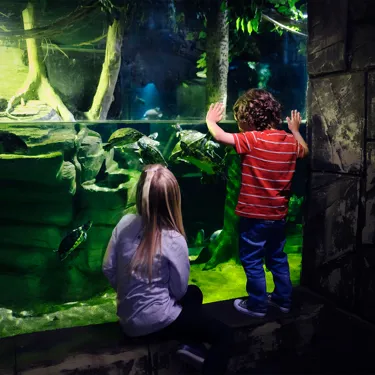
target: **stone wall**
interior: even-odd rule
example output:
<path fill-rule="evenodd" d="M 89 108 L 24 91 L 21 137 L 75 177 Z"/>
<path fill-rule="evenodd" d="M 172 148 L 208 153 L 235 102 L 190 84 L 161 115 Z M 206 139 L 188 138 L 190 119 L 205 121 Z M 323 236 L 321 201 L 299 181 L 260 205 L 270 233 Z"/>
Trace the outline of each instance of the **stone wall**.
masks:
<path fill-rule="evenodd" d="M 371 0 L 309 0 L 308 5 L 309 38 L 308 49 L 308 141 L 311 152 L 307 203 L 302 280 L 303 284 L 335 300 L 342 306 L 371 321 L 375 321 L 375 275 L 373 271 L 375 264 L 375 90 L 375 3 Z"/>

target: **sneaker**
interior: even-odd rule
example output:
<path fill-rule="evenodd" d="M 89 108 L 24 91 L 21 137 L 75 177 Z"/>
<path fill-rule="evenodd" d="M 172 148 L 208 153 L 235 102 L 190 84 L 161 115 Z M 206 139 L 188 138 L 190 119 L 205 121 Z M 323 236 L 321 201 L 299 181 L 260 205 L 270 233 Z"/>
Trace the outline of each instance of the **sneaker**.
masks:
<path fill-rule="evenodd" d="M 199 370 L 201 369 L 205 360 L 205 353 L 203 349 L 196 347 L 195 347 L 188 345 L 182 345 L 178 348 L 177 353 L 183 361 L 196 368 Z"/>
<path fill-rule="evenodd" d="M 246 314 L 250 316 L 257 317 L 261 318 L 265 316 L 266 314 L 267 313 L 263 312 L 251 310 L 247 307 L 247 300 L 237 299 L 234 301 L 234 306 L 236 310 L 242 313 Z"/>
<path fill-rule="evenodd" d="M 270 294 L 268 294 L 268 301 L 269 305 L 270 305 L 277 308 L 283 313 L 289 313 L 290 311 L 290 307 L 284 307 L 278 304 L 274 301 L 272 299 L 272 295 Z"/>

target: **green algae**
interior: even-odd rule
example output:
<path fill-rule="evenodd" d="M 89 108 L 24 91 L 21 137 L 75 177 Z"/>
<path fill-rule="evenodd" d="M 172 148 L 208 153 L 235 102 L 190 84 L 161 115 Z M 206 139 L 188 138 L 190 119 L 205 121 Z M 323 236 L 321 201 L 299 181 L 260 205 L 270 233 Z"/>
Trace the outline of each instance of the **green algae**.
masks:
<path fill-rule="evenodd" d="M 116 321 L 116 295 L 112 289 L 99 296 L 83 301 L 72 302 L 59 305 L 49 304 L 40 305 L 32 311 L 19 311 L 15 312 L 6 308 L 0 308 L 0 338 L 39 331 L 90 325 Z M 246 278 L 242 266 L 232 260 L 218 266 L 212 270 L 202 271 L 203 265 L 191 265 L 190 283 L 200 287 L 204 295 L 204 304 L 233 298 L 246 296 Z M 293 286 L 299 284 L 302 254 L 288 254 Z M 267 290 L 272 291 L 273 287 L 272 274 L 266 271 Z"/>

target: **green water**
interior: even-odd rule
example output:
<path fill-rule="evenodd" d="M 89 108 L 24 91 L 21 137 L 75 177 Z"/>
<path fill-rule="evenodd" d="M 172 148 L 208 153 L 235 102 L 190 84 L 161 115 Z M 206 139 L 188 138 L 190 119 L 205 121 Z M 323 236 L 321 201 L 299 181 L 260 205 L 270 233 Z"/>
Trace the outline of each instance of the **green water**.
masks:
<path fill-rule="evenodd" d="M 0 296 L 0 337 L 45 330 L 115 321 L 115 296 L 101 272 L 102 259 L 113 228 L 124 213 L 135 212 L 135 186 L 143 163 L 161 155 L 178 179 L 182 192 L 184 221 L 192 263 L 190 282 L 199 286 L 203 290 L 205 303 L 228 299 L 246 295 L 244 270 L 236 261 L 237 249 L 228 245 L 236 235 L 236 218 L 233 212 L 239 181 L 236 161 L 222 145 L 212 154 L 194 139 L 189 145 L 199 163 L 191 164 L 190 154 L 184 154 L 178 144 L 181 139 L 174 122 L 114 121 L 103 123 L 71 124 L 67 123 L 0 123 L 0 128 L 18 135 L 28 145 L 28 152 L 23 154 L 9 153 L 0 155 L 0 238 L 0 283 L 3 287 Z M 289 259 L 293 284 L 298 286 L 300 275 L 302 239 L 301 210 L 302 200 L 298 194 L 291 199 L 286 249 Z M 118 129 L 130 126 L 146 135 L 157 133 L 156 141 L 160 144 L 149 143 L 161 153 L 143 153 L 131 142 L 132 147 L 116 146 L 105 152 L 103 146 Z M 63 238 L 88 220 L 93 220 L 93 227 L 89 230 L 87 239 L 63 263 L 56 252 Z M 203 122 L 186 120 L 182 126 L 183 131 L 208 132 Z M 202 250 L 209 248 L 213 254 L 203 262 L 194 263 Z M 235 131 L 235 122 L 226 122 L 222 125 L 229 131 Z M 266 271 L 268 290 L 273 288 L 271 274 Z M 218 230 L 223 230 L 215 241 L 210 243 L 210 236 Z M 217 171 L 214 176 L 205 175 L 200 168 Z M 204 232 L 203 241 L 197 242 L 197 234 Z"/>

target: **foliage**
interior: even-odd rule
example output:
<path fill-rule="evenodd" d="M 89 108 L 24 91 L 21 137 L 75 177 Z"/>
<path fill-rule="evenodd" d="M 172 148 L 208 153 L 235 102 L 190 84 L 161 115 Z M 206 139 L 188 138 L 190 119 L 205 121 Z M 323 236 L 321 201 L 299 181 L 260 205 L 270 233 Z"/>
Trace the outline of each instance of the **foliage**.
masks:
<path fill-rule="evenodd" d="M 274 24 L 270 29 L 270 24 L 262 22 L 262 13 L 271 9 L 275 10 L 278 14 L 292 20 L 302 20 L 305 4 L 298 9 L 296 4 L 302 0 L 253 0 L 250 2 L 247 0 L 231 0 L 227 9 L 224 1 L 221 4 L 222 10 L 228 10 L 228 21 L 230 25 L 230 32 L 236 40 L 236 43 L 231 43 L 230 50 L 230 61 L 237 54 L 242 53 L 238 49 L 238 40 L 240 36 L 246 34 L 251 35 L 254 33 L 261 33 L 267 31 L 273 31 L 282 34 L 284 30 Z M 204 52 L 197 62 L 198 76 L 202 76 L 206 73 L 205 54 Z M 204 39 L 206 35 L 206 31 L 200 31 L 198 39 Z M 244 41 L 242 50 L 249 50 L 247 43 L 251 42 Z M 205 21 L 204 12 L 199 12 L 197 16 Z M 298 26 L 288 26 L 289 29 L 299 31 Z M 304 43 L 301 44 L 299 53 L 304 53 Z M 262 81 L 261 85 L 268 81 L 268 79 Z M 206 26 L 206 22 L 204 22 L 204 27 Z"/>
<path fill-rule="evenodd" d="M 287 220 L 291 222 L 295 222 L 297 220 L 296 219 L 301 212 L 301 207 L 304 200 L 304 198 L 303 196 L 299 197 L 293 194 L 289 201 L 289 208 L 288 213 Z"/>

